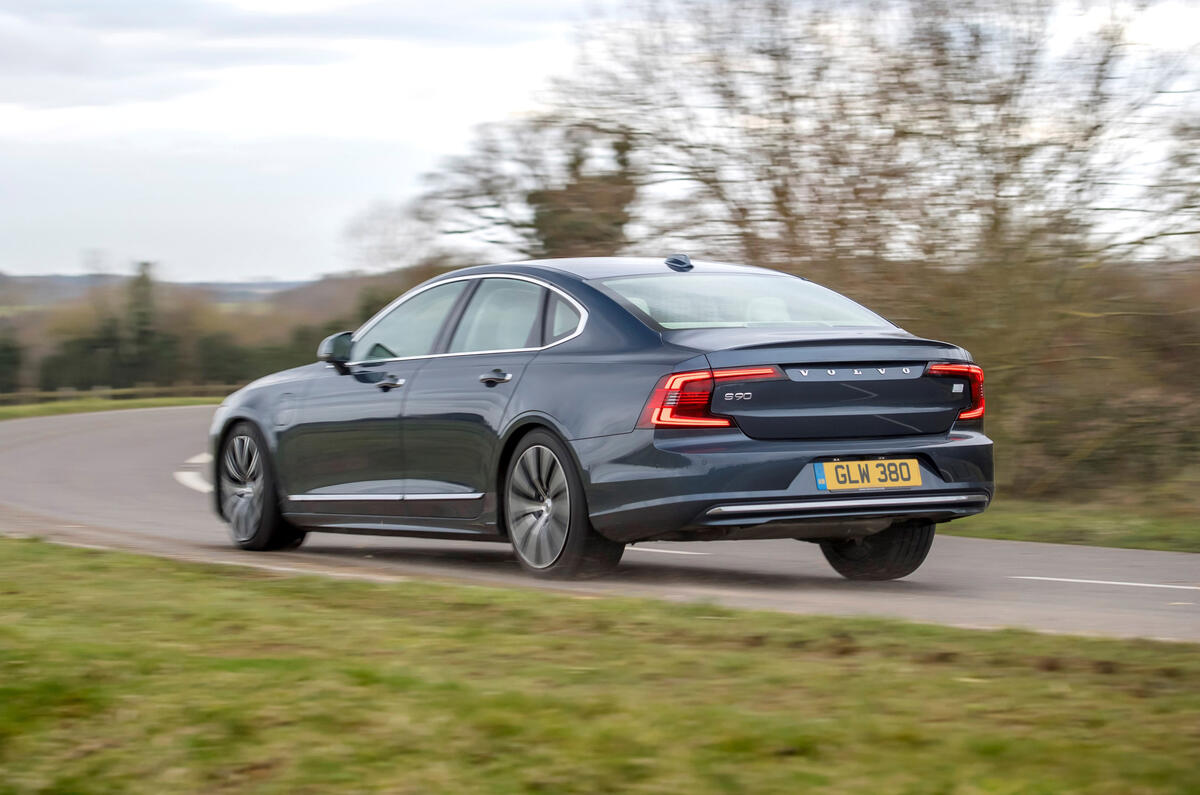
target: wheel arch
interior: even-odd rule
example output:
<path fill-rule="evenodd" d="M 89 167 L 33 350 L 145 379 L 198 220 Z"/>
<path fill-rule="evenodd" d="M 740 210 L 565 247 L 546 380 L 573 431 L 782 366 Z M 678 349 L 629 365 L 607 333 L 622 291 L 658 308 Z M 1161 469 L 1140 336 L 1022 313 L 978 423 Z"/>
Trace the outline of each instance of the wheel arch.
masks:
<path fill-rule="evenodd" d="M 210 472 L 211 482 L 213 487 L 212 498 L 215 511 L 222 520 L 229 521 L 224 514 L 220 499 L 219 480 L 219 473 L 221 462 L 221 452 L 233 428 L 243 422 L 250 424 L 258 431 L 266 443 L 267 448 L 264 452 L 272 457 L 271 475 L 275 482 L 276 493 L 281 496 L 278 468 L 274 463 L 276 441 L 273 435 L 253 413 L 243 410 L 236 410 L 224 418 L 216 433 L 212 437 L 212 466 Z"/>
<path fill-rule="evenodd" d="M 502 536 L 507 537 L 508 533 L 504 517 L 504 482 L 513 453 L 524 437 L 537 430 L 544 430 L 554 435 L 561 441 L 571 457 L 571 462 L 580 474 L 585 486 L 585 502 L 587 478 L 568 436 L 560 425 L 548 415 L 537 412 L 530 412 L 515 419 L 510 425 L 501 439 L 493 480 L 496 491 L 496 526 Z"/>

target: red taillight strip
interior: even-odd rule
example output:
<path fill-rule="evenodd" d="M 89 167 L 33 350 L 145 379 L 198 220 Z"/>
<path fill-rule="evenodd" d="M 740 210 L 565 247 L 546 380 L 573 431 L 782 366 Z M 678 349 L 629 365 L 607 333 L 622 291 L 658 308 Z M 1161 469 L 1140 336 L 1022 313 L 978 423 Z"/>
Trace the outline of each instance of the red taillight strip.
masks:
<path fill-rule="evenodd" d="M 731 379 L 744 380 L 759 380 L 777 378 L 782 378 L 782 371 L 777 366 L 765 366 L 763 367 L 721 369 L 713 371 L 713 377 L 718 380 L 727 380 Z"/>
<path fill-rule="evenodd" d="M 734 426 L 731 419 L 712 415 L 709 406 L 715 382 L 733 380 L 746 381 L 782 378 L 784 373 L 776 366 L 755 367 L 692 371 L 672 374 L 661 379 L 647 403 L 639 423 L 639 427 L 698 428 L 723 428 Z"/>
<path fill-rule="evenodd" d="M 638 427 L 704 428 L 731 427 L 732 423 L 729 419 L 712 416 L 707 409 L 712 395 L 713 375 L 710 369 L 672 374 L 661 379 L 648 401 Z M 694 384 L 693 391 L 684 391 L 688 384 Z M 677 414 L 681 411 L 694 412 L 689 414 Z"/>
<path fill-rule="evenodd" d="M 667 377 L 665 385 L 661 388 L 668 390 L 679 390 L 687 383 L 694 381 L 704 380 L 712 378 L 712 372 L 706 370 L 673 374 Z"/>
<path fill-rule="evenodd" d="M 968 378 L 970 385 L 972 402 L 971 407 L 960 412 L 958 419 L 963 420 L 979 419 L 984 416 L 986 404 L 984 393 L 984 372 L 980 366 L 972 364 L 940 363 L 934 363 L 927 366 L 926 374 L 938 376 L 961 377 Z"/>
<path fill-rule="evenodd" d="M 650 419 L 651 424 L 658 427 L 731 427 L 732 423 L 728 419 L 716 417 L 709 418 L 693 417 L 679 417 L 674 414 L 675 407 L 661 407 L 654 410 Z"/>

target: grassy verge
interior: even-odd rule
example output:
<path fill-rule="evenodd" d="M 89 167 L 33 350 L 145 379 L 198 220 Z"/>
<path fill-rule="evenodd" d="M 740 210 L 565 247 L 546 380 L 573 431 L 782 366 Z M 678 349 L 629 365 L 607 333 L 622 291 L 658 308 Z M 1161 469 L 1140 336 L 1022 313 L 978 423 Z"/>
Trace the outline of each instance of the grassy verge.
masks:
<path fill-rule="evenodd" d="M 1195 646 L 957 630 L 884 621 L 810 618 L 641 601 L 581 599 L 540 592 L 409 583 L 387 586 L 312 578 L 283 578 L 251 570 L 207 567 L 10 540 L 0 544 L 0 792 L 529 792 L 1196 792 L 1200 786 L 1195 750 L 1200 740 L 1200 650 Z"/>
<path fill-rule="evenodd" d="M 1129 507 L 1095 506 L 1047 502 L 1028 502 L 1000 499 L 982 515 L 939 526 L 939 533 L 988 538 L 1192 552 L 1200 552 L 1200 516 L 1158 514 Z"/>
<path fill-rule="evenodd" d="M 86 398 L 13 405 L 0 405 L 0 420 L 30 417 L 124 409 L 163 407 L 168 406 L 215 405 L 220 403 L 221 397 L 162 397 L 154 398 L 120 399 Z"/>

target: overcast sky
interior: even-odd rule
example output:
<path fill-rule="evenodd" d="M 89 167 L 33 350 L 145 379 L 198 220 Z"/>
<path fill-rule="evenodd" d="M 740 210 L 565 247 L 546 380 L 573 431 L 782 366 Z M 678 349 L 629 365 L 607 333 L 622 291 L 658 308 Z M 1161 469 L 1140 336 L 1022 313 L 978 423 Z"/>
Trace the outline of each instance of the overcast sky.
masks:
<path fill-rule="evenodd" d="M 464 152 L 476 125 L 533 111 L 550 78 L 572 68 L 575 27 L 596 8 L 612 4 L 594 0 L 0 0 L 0 273 L 85 273 L 98 256 L 110 272 L 128 272 L 134 260 L 158 261 L 160 277 L 177 280 L 303 279 L 355 266 L 343 233 L 350 218 L 376 200 L 403 200 L 418 193 L 421 177 L 447 156 Z M 1163 0 L 1140 18 L 1130 37 L 1157 50 L 1194 51 L 1200 41 L 1200 1 Z M 1101 21 L 1112 10 L 1104 4 L 1063 0 L 1060 34 L 1080 24 L 1079 10 Z"/>
<path fill-rule="evenodd" d="M 342 235 L 348 219 L 375 199 L 402 199 L 417 192 L 420 175 L 467 146 L 474 125 L 529 112 L 551 76 L 571 68 L 575 27 L 595 4 L 578 0 L 27 0 L 0 0 L 0 273 L 83 273 L 87 251 L 100 251 L 110 271 L 125 272 L 134 259 L 156 260 L 163 278 L 180 280 L 306 278 L 352 266 Z"/>

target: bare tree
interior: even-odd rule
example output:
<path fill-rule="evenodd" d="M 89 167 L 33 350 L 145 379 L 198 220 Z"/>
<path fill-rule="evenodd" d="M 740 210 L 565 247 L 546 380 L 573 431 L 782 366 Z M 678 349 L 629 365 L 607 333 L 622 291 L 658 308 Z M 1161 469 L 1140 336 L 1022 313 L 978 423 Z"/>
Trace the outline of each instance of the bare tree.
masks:
<path fill-rule="evenodd" d="M 636 192 L 630 166 L 630 135 L 599 123 L 566 124 L 549 116 L 532 120 L 482 127 L 470 154 L 450 161 L 445 169 L 430 176 L 430 190 L 422 199 L 423 212 L 440 231 L 527 257 L 541 257 L 614 254 L 626 244 L 625 229 Z"/>
<path fill-rule="evenodd" d="M 343 237 L 356 268 L 371 273 L 375 273 L 413 267 L 437 254 L 437 238 L 434 228 L 421 216 L 419 207 L 408 203 L 376 201 L 352 218 L 345 228 Z"/>
<path fill-rule="evenodd" d="M 560 88 L 560 115 L 577 123 L 618 125 L 631 134 L 640 188 L 658 199 L 640 221 L 653 231 L 644 240 L 676 236 L 713 250 L 855 286 L 873 283 L 882 266 L 894 275 L 897 263 L 915 262 L 940 268 L 996 267 L 999 251 L 1011 262 L 1060 257 L 1066 247 L 1090 256 L 1101 242 L 1107 251 L 1123 242 L 1097 236 L 1108 182 L 1131 155 L 1130 140 L 1144 143 L 1145 110 L 1175 73 L 1131 58 L 1120 18 L 1070 37 L 1052 28 L 1060 4 L 1023 0 L 999 6 L 979 0 L 839 3 L 774 0 L 665 0 L 638 4 L 639 12 L 603 26 L 584 43 L 582 66 Z"/>

